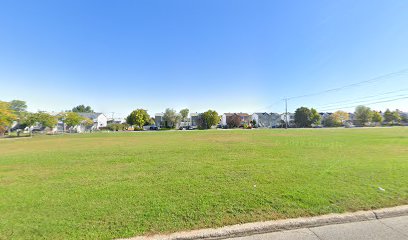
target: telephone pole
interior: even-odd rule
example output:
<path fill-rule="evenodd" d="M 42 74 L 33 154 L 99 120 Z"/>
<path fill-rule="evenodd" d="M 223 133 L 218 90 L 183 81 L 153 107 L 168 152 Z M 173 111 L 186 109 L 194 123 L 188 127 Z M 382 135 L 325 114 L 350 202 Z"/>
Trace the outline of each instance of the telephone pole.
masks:
<path fill-rule="evenodd" d="M 288 119 L 287 104 L 287 100 L 289 99 L 285 98 L 285 129 L 289 128 L 288 127 Z"/>

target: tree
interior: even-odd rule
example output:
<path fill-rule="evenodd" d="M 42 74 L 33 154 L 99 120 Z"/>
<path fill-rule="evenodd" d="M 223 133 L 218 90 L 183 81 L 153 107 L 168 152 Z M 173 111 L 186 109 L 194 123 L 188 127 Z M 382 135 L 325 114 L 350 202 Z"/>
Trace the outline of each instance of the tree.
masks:
<path fill-rule="evenodd" d="M 372 120 L 374 123 L 378 123 L 378 124 L 382 122 L 383 118 L 379 112 L 375 111 L 374 110 L 372 116 Z"/>
<path fill-rule="evenodd" d="M 182 121 L 186 121 L 187 118 L 189 113 L 189 109 L 185 108 L 185 109 L 180 110 L 181 119 Z"/>
<path fill-rule="evenodd" d="M 79 125 L 83 119 L 78 113 L 74 112 L 67 112 L 64 116 L 64 123 L 69 127 L 73 127 Z"/>
<path fill-rule="evenodd" d="M 334 114 L 327 116 L 323 121 L 323 126 L 326 127 L 336 127 L 341 125 L 341 123 L 337 121 L 333 115 Z"/>
<path fill-rule="evenodd" d="M 321 123 L 321 117 L 319 113 L 318 113 L 316 109 L 312 108 L 311 109 L 311 114 L 310 121 L 311 119 L 311 124 L 318 125 Z"/>
<path fill-rule="evenodd" d="M 24 123 L 28 125 L 28 126 L 32 126 L 36 124 L 40 124 L 41 126 L 46 127 L 52 128 L 55 127 L 58 122 L 56 117 L 44 112 L 38 112 L 36 113 L 32 113 L 28 114 L 26 118 Z"/>
<path fill-rule="evenodd" d="M 178 115 L 174 109 L 167 108 L 163 116 L 163 120 L 165 121 L 166 127 L 170 127 L 172 128 L 176 127 L 177 124 L 180 120 L 181 116 L 179 114 Z"/>
<path fill-rule="evenodd" d="M 399 123 L 401 122 L 401 118 L 400 113 L 396 110 L 392 112 L 392 117 L 394 118 L 392 118 L 394 122 L 395 123 Z"/>
<path fill-rule="evenodd" d="M 332 114 L 334 117 L 334 118 L 338 123 L 343 124 L 344 124 L 345 121 L 349 120 L 349 115 L 348 113 L 344 111 L 339 110 L 337 111 Z"/>
<path fill-rule="evenodd" d="M 340 110 L 338 111 L 337 111 L 332 114 L 325 119 L 324 124 L 325 127 L 338 127 L 344 125 L 345 121 L 349 120 L 349 114 L 346 112 Z"/>
<path fill-rule="evenodd" d="M 401 122 L 408 123 L 408 114 L 404 113 L 406 114 L 401 114 Z"/>
<path fill-rule="evenodd" d="M 209 110 L 201 114 L 199 114 L 197 122 L 197 125 L 199 129 L 209 129 L 213 126 L 217 124 L 219 121 L 219 117 L 217 112 L 212 110 Z"/>
<path fill-rule="evenodd" d="M 151 117 L 149 120 L 148 125 L 155 125 L 155 118 Z"/>
<path fill-rule="evenodd" d="M 149 123 L 150 119 L 150 117 L 146 110 L 142 109 L 138 109 L 133 111 L 132 111 L 130 115 L 126 118 L 126 122 L 131 125 L 135 125 L 139 127 L 139 129 L 142 129 L 145 124 L 145 123 Z"/>
<path fill-rule="evenodd" d="M 230 116 L 227 116 L 226 123 L 228 127 L 229 128 L 233 128 L 240 127 L 241 123 L 241 117 L 239 115 L 235 114 L 234 114 Z"/>
<path fill-rule="evenodd" d="M 10 103 L 10 107 L 13 112 L 18 116 L 19 116 L 27 111 L 27 106 L 25 101 L 19 100 L 12 100 Z"/>
<path fill-rule="evenodd" d="M 72 112 L 90 113 L 93 113 L 94 112 L 90 106 L 80 105 L 77 106 L 72 109 Z"/>
<path fill-rule="evenodd" d="M 254 118 L 252 121 L 249 122 L 251 123 L 253 127 L 257 127 L 257 122 Z"/>
<path fill-rule="evenodd" d="M 312 115 L 311 110 L 305 107 L 301 107 L 297 109 L 296 108 L 294 119 L 295 119 L 295 123 L 297 127 L 310 127 L 312 123 L 311 119 Z"/>
<path fill-rule="evenodd" d="M 359 124 L 363 126 L 367 123 L 371 121 L 372 117 L 372 112 L 370 108 L 365 106 L 359 105 L 361 106 L 357 106 L 355 110 L 355 118 L 359 123 Z"/>
<path fill-rule="evenodd" d="M 0 136 L 3 136 L 7 129 L 8 128 L 9 128 L 12 123 L 17 117 L 14 113 L 14 112 L 11 108 L 10 103 L 2 101 L 0 101 Z"/>
<path fill-rule="evenodd" d="M 385 112 L 384 113 L 383 118 L 384 116 L 384 122 L 388 122 L 386 123 L 392 122 L 394 118 L 393 117 L 393 113 L 387 108 Z"/>
<path fill-rule="evenodd" d="M 87 128 L 89 128 L 93 126 L 94 125 L 94 121 L 92 119 L 88 118 L 83 118 L 81 122 L 82 126 L 83 125 Z"/>

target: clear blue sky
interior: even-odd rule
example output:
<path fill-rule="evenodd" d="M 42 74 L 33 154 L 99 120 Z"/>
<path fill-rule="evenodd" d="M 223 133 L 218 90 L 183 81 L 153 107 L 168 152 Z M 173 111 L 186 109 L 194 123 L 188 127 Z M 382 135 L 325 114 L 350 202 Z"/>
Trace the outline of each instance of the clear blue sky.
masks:
<path fill-rule="evenodd" d="M 148 109 L 150 114 L 163 111 L 167 107 L 178 109 L 187 107 L 194 111 L 216 109 L 219 113 L 233 111 L 251 112 L 258 111 L 284 111 L 283 104 L 270 105 L 285 97 L 296 96 L 341 86 L 408 68 L 408 1 L 355 0 L 343 1 L 269 1 L 208 0 L 202 1 L 179 0 L 147 1 L 74 1 L 0 1 L 0 100 L 22 99 L 27 101 L 30 110 L 56 111 L 69 109 L 80 104 L 91 105 L 95 110 L 124 116 L 133 109 L 140 108 Z M 363 97 L 408 88 L 408 73 L 365 85 L 312 97 L 289 100 L 289 111 L 300 106 L 316 107 L 334 102 L 351 100 L 347 106 Z M 408 110 L 408 98 L 398 101 L 369 106 L 381 110 L 386 106 Z M 403 95 L 408 96 L 407 90 L 389 96 Z"/>

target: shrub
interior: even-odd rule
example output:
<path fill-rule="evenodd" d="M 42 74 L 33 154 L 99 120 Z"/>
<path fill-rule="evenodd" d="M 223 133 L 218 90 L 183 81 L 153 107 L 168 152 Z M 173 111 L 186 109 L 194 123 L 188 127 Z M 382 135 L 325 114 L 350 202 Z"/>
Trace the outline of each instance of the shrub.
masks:
<path fill-rule="evenodd" d="M 227 122 L 226 120 L 227 125 L 229 128 L 233 128 L 240 127 L 241 123 L 241 117 L 235 114 L 234 115 L 227 117 Z"/>

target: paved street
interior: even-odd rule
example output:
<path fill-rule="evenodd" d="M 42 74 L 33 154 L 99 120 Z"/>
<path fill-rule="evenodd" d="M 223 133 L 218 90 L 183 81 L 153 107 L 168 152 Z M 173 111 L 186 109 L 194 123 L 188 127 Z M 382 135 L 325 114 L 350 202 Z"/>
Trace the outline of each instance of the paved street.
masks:
<path fill-rule="evenodd" d="M 386 218 L 377 220 L 340 224 L 309 228 L 263 234 L 259 234 L 245 237 L 233 238 L 229 238 L 232 240 L 296 240 L 300 239 L 303 240 L 377 240 L 401 240 L 408 239 L 408 216 L 401 216 L 403 217 Z"/>

